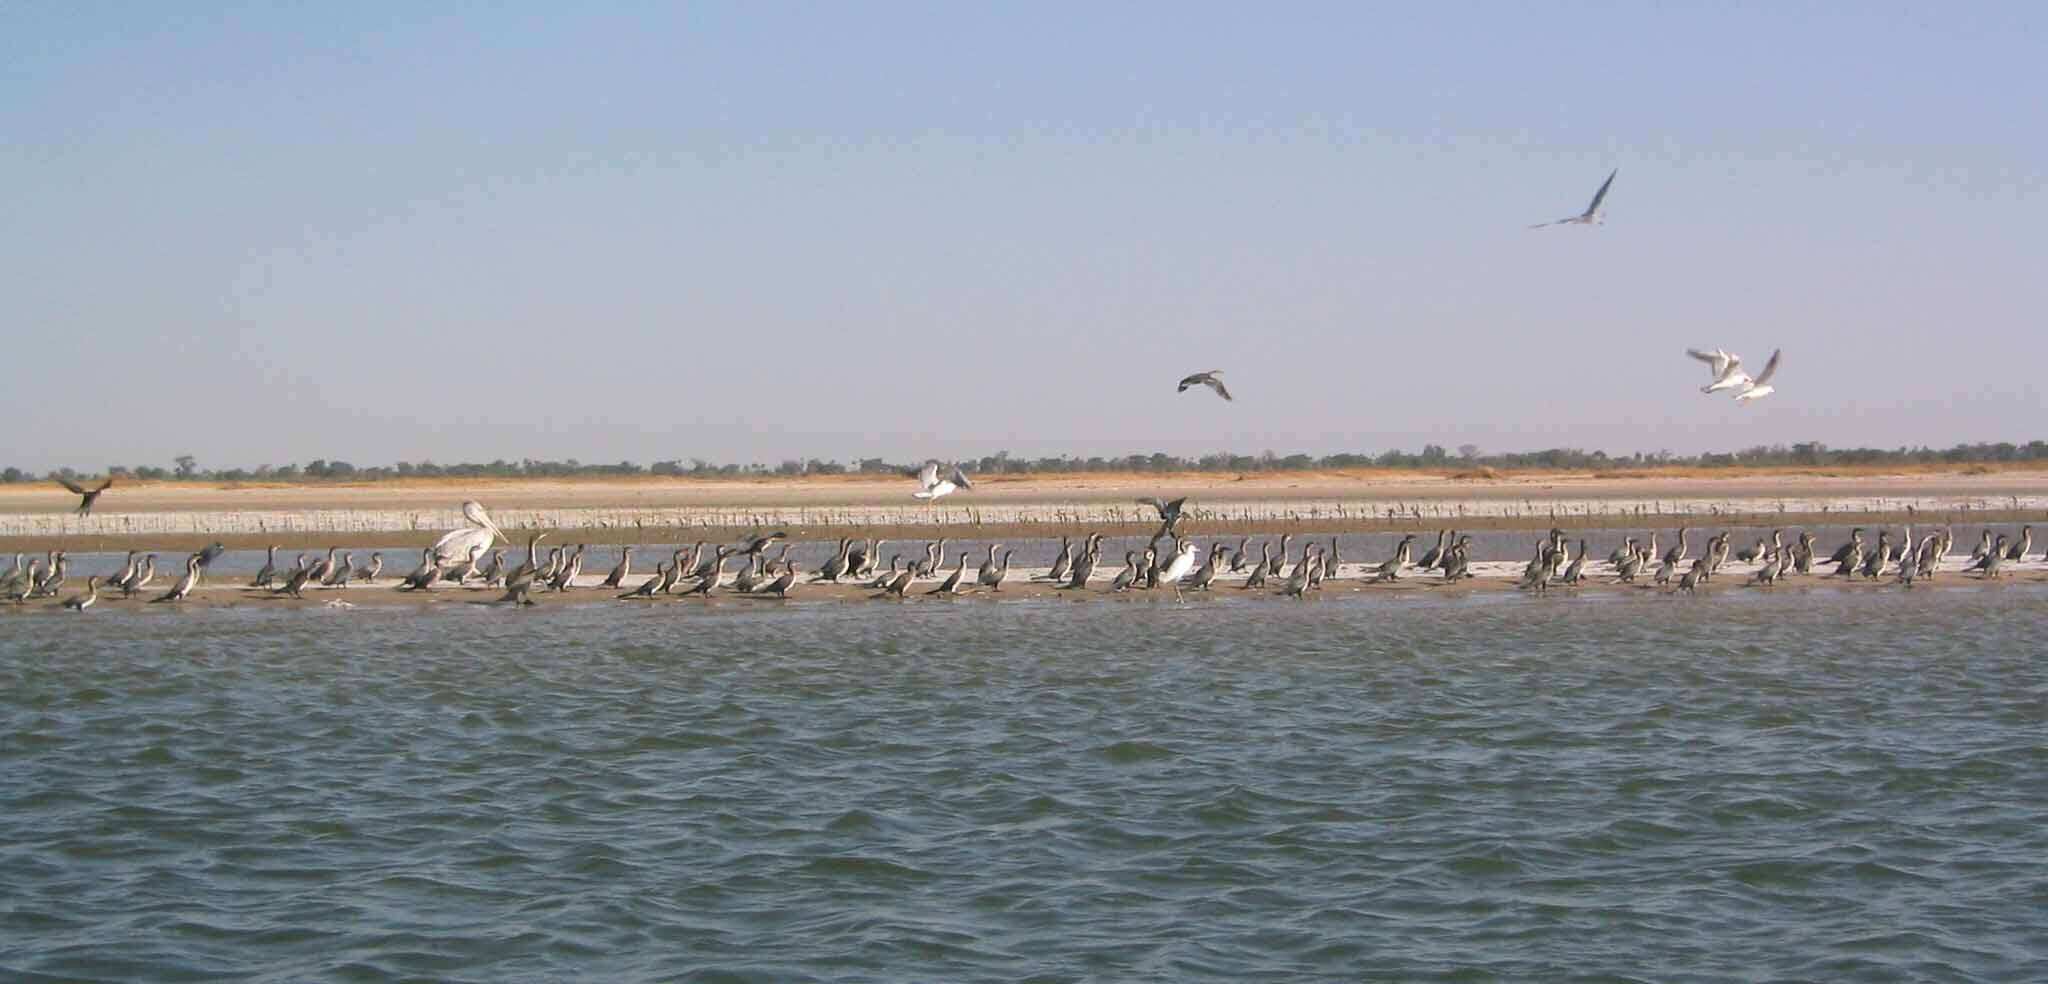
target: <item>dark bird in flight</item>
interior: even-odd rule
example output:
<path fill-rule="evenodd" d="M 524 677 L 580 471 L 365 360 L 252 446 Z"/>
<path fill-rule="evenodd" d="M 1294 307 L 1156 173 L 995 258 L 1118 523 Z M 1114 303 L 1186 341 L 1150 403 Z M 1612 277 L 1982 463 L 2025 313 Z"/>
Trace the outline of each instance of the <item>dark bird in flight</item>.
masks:
<path fill-rule="evenodd" d="M 1158 512 L 1163 524 L 1159 535 L 1164 536 L 1173 534 L 1182 517 L 1182 511 L 1187 497 L 1166 501 L 1156 497 L 1147 497 L 1135 500 L 1137 504 L 1150 505 Z"/>
<path fill-rule="evenodd" d="M 1185 377 L 1179 382 L 1177 392 L 1184 392 L 1194 385 L 1205 385 L 1211 388 L 1226 401 L 1232 400 L 1231 395 L 1220 378 L 1222 370 L 1211 370 L 1192 374 Z"/>
<path fill-rule="evenodd" d="M 68 479 L 60 476 L 56 480 L 70 491 L 83 497 L 76 513 L 83 515 L 89 515 L 98 497 L 114 483 L 114 478 L 110 476 L 96 488 L 87 489 Z"/>
<path fill-rule="evenodd" d="M 1616 168 L 1599 188 L 1587 209 L 1582 213 L 1553 221 L 1531 225 L 1531 229 L 1562 224 L 1598 225 L 1605 222 L 1601 210 L 1605 198 L 1618 172 Z"/>

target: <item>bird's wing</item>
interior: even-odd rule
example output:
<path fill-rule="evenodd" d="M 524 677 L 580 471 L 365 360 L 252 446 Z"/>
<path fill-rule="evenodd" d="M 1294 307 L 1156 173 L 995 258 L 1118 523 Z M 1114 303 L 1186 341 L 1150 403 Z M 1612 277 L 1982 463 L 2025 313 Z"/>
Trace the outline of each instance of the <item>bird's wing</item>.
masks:
<path fill-rule="evenodd" d="M 953 483 L 961 488 L 970 490 L 973 488 L 973 484 L 959 467 L 955 466 L 952 471 L 952 479 Z"/>
<path fill-rule="evenodd" d="M 1138 504 L 1150 505 L 1163 516 L 1167 508 L 1165 503 L 1157 497 L 1144 497 L 1133 500 Z"/>
<path fill-rule="evenodd" d="M 1164 504 L 1161 512 L 1174 514 L 1178 514 L 1187 500 L 1185 496 Z"/>
<path fill-rule="evenodd" d="M 1227 402 L 1233 399 L 1221 380 L 1213 377 L 1205 380 L 1206 384 L 1216 391 Z"/>
<path fill-rule="evenodd" d="M 1601 207 L 1618 172 L 1618 167 L 1610 175 L 1599 188 L 1585 214 L 1589 216 L 1597 213 Z"/>
<path fill-rule="evenodd" d="M 935 487 L 938 481 L 938 463 L 929 461 L 918 473 L 918 478 L 921 488 L 927 491 Z"/>
<path fill-rule="evenodd" d="M 1779 364 L 1782 350 L 1774 350 L 1763 371 L 1752 379 L 1752 386 L 1761 386 L 1769 381 Z"/>
<path fill-rule="evenodd" d="M 77 484 L 69 479 L 58 475 L 55 480 L 72 492 L 78 494 L 84 494 L 86 490 L 81 487 Z"/>
<path fill-rule="evenodd" d="M 1729 366 L 1740 362 L 1739 358 L 1733 357 L 1723 351 L 1717 350 L 1709 352 L 1688 348 L 1686 353 L 1691 357 L 1709 364 L 1716 380 L 1725 375 Z"/>
<path fill-rule="evenodd" d="M 111 487 L 115 481 L 114 477 L 110 475 L 97 488 L 91 491 L 98 492 L 102 492 Z"/>

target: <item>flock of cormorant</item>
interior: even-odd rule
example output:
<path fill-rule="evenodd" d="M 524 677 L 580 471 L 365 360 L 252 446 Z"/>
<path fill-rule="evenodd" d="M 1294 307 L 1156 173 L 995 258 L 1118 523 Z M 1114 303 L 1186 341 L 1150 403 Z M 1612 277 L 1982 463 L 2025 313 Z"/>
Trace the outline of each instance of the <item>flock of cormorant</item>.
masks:
<path fill-rule="evenodd" d="M 469 501 L 463 511 L 468 524 L 422 549 L 418 566 L 391 583 L 398 591 L 425 592 L 443 585 L 503 590 L 494 602 L 531 606 L 535 590 L 614 589 L 621 601 L 645 601 L 729 593 L 787 599 L 800 584 L 849 584 L 873 590 L 872 598 L 906 598 L 919 580 L 939 580 L 925 595 L 954 596 L 971 590 L 999 592 L 1010 577 L 1012 551 L 992 542 L 977 569 L 969 571 L 970 552 L 962 549 L 948 569 L 949 537 L 937 538 L 908 560 L 900 552 L 880 561 L 886 540 L 841 537 L 832 555 L 805 578 L 782 531 L 749 537 L 737 544 L 678 547 L 649 576 L 629 588 L 634 547 L 622 547 L 616 564 L 597 585 L 580 585 L 587 547 L 540 549 L 548 531 L 530 533 L 522 556 L 508 566 L 505 549 L 489 549 L 501 534 L 480 505 Z M 1691 528 L 1679 527 L 1673 545 L 1660 552 L 1658 532 L 1628 537 L 1604 558 L 1597 558 L 1583 536 L 1574 547 L 1561 528 L 1540 538 L 1516 585 L 1539 593 L 1601 579 L 1689 592 L 1719 576 L 1730 559 L 1741 565 L 1748 584 L 1768 587 L 1786 578 L 1815 575 L 1872 581 L 1888 578 L 1906 587 L 1936 576 L 1955 548 L 1952 528 L 1946 526 L 1915 539 L 1910 525 L 1895 538 L 1888 527 L 1869 540 L 1860 526 L 1832 553 L 1820 554 L 1810 531 L 1787 539 L 1782 529 L 1740 547 L 1727 531 L 1709 536 L 1698 555 L 1691 554 Z M 1145 498 L 1162 522 L 1148 542 L 1128 550 L 1106 586 L 1109 592 L 1169 588 L 1176 594 L 1210 590 L 1228 578 L 1244 590 L 1265 589 L 1297 600 L 1346 574 L 1337 539 L 1304 542 L 1297 554 L 1292 533 L 1253 546 L 1249 535 L 1203 548 L 1181 533 L 1187 499 Z M 160 574 L 157 554 L 131 550 L 116 573 L 88 577 L 84 591 L 61 602 L 65 608 L 84 612 L 103 599 L 175 603 L 188 598 L 225 547 L 217 542 L 186 557 L 168 591 L 149 593 Z M 308 590 L 380 584 L 385 573 L 382 553 L 373 551 L 363 563 L 339 547 L 280 566 L 275 545 L 245 589 L 299 599 Z M 1353 575 L 1368 585 L 1432 575 L 1447 583 L 1472 578 L 1471 536 L 1439 529 L 1434 546 L 1416 557 L 1417 534 L 1403 534 L 1386 560 L 1356 565 Z M 1088 591 L 1103 572 L 1103 533 L 1089 533 L 1078 540 L 1065 535 L 1052 566 L 1027 577 L 1060 591 Z M 67 554 L 54 550 L 33 562 L 20 552 L 0 582 L 0 600 L 17 604 L 58 595 L 68 582 Z M 2034 536 L 2030 524 L 2013 534 L 1984 529 L 1960 570 L 1990 580 L 2010 573 L 2010 565 L 2030 559 Z"/>

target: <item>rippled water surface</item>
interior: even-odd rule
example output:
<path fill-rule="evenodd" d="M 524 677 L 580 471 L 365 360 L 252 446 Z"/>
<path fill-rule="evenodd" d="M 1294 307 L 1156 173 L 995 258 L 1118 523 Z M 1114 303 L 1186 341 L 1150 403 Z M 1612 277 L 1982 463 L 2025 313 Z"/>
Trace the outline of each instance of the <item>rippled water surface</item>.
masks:
<path fill-rule="evenodd" d="M 260 610 L 13 618 L 0 622 L 0 977 L 9 980 L 440 980 L 2012 980 L 2048 978 L 2048 590 L 2021 586 L 1823 596 L 1352 598 L 1313 603 L 817 605 L 765 610 Z"/>

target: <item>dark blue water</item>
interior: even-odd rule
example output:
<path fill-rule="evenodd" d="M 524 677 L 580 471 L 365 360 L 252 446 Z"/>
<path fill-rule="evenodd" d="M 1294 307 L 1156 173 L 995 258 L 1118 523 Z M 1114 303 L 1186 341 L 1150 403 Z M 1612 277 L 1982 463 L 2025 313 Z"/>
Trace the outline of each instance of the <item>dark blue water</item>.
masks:
<path fill-rule="evenodd" d="M 2048 589 L 2022 586 L 1896 592 L 1662 597 L 1335 598 L 1299 606 L 1225 599 L 1191 608 L 1034 602 L 957 605 L 793 605 L 770 611 L 573 606 L 534 611 L 266 610 L 0 618 L 0 978 L 11 981 L 1098 980 L 2044 980 L 2048 969 Z"/>

